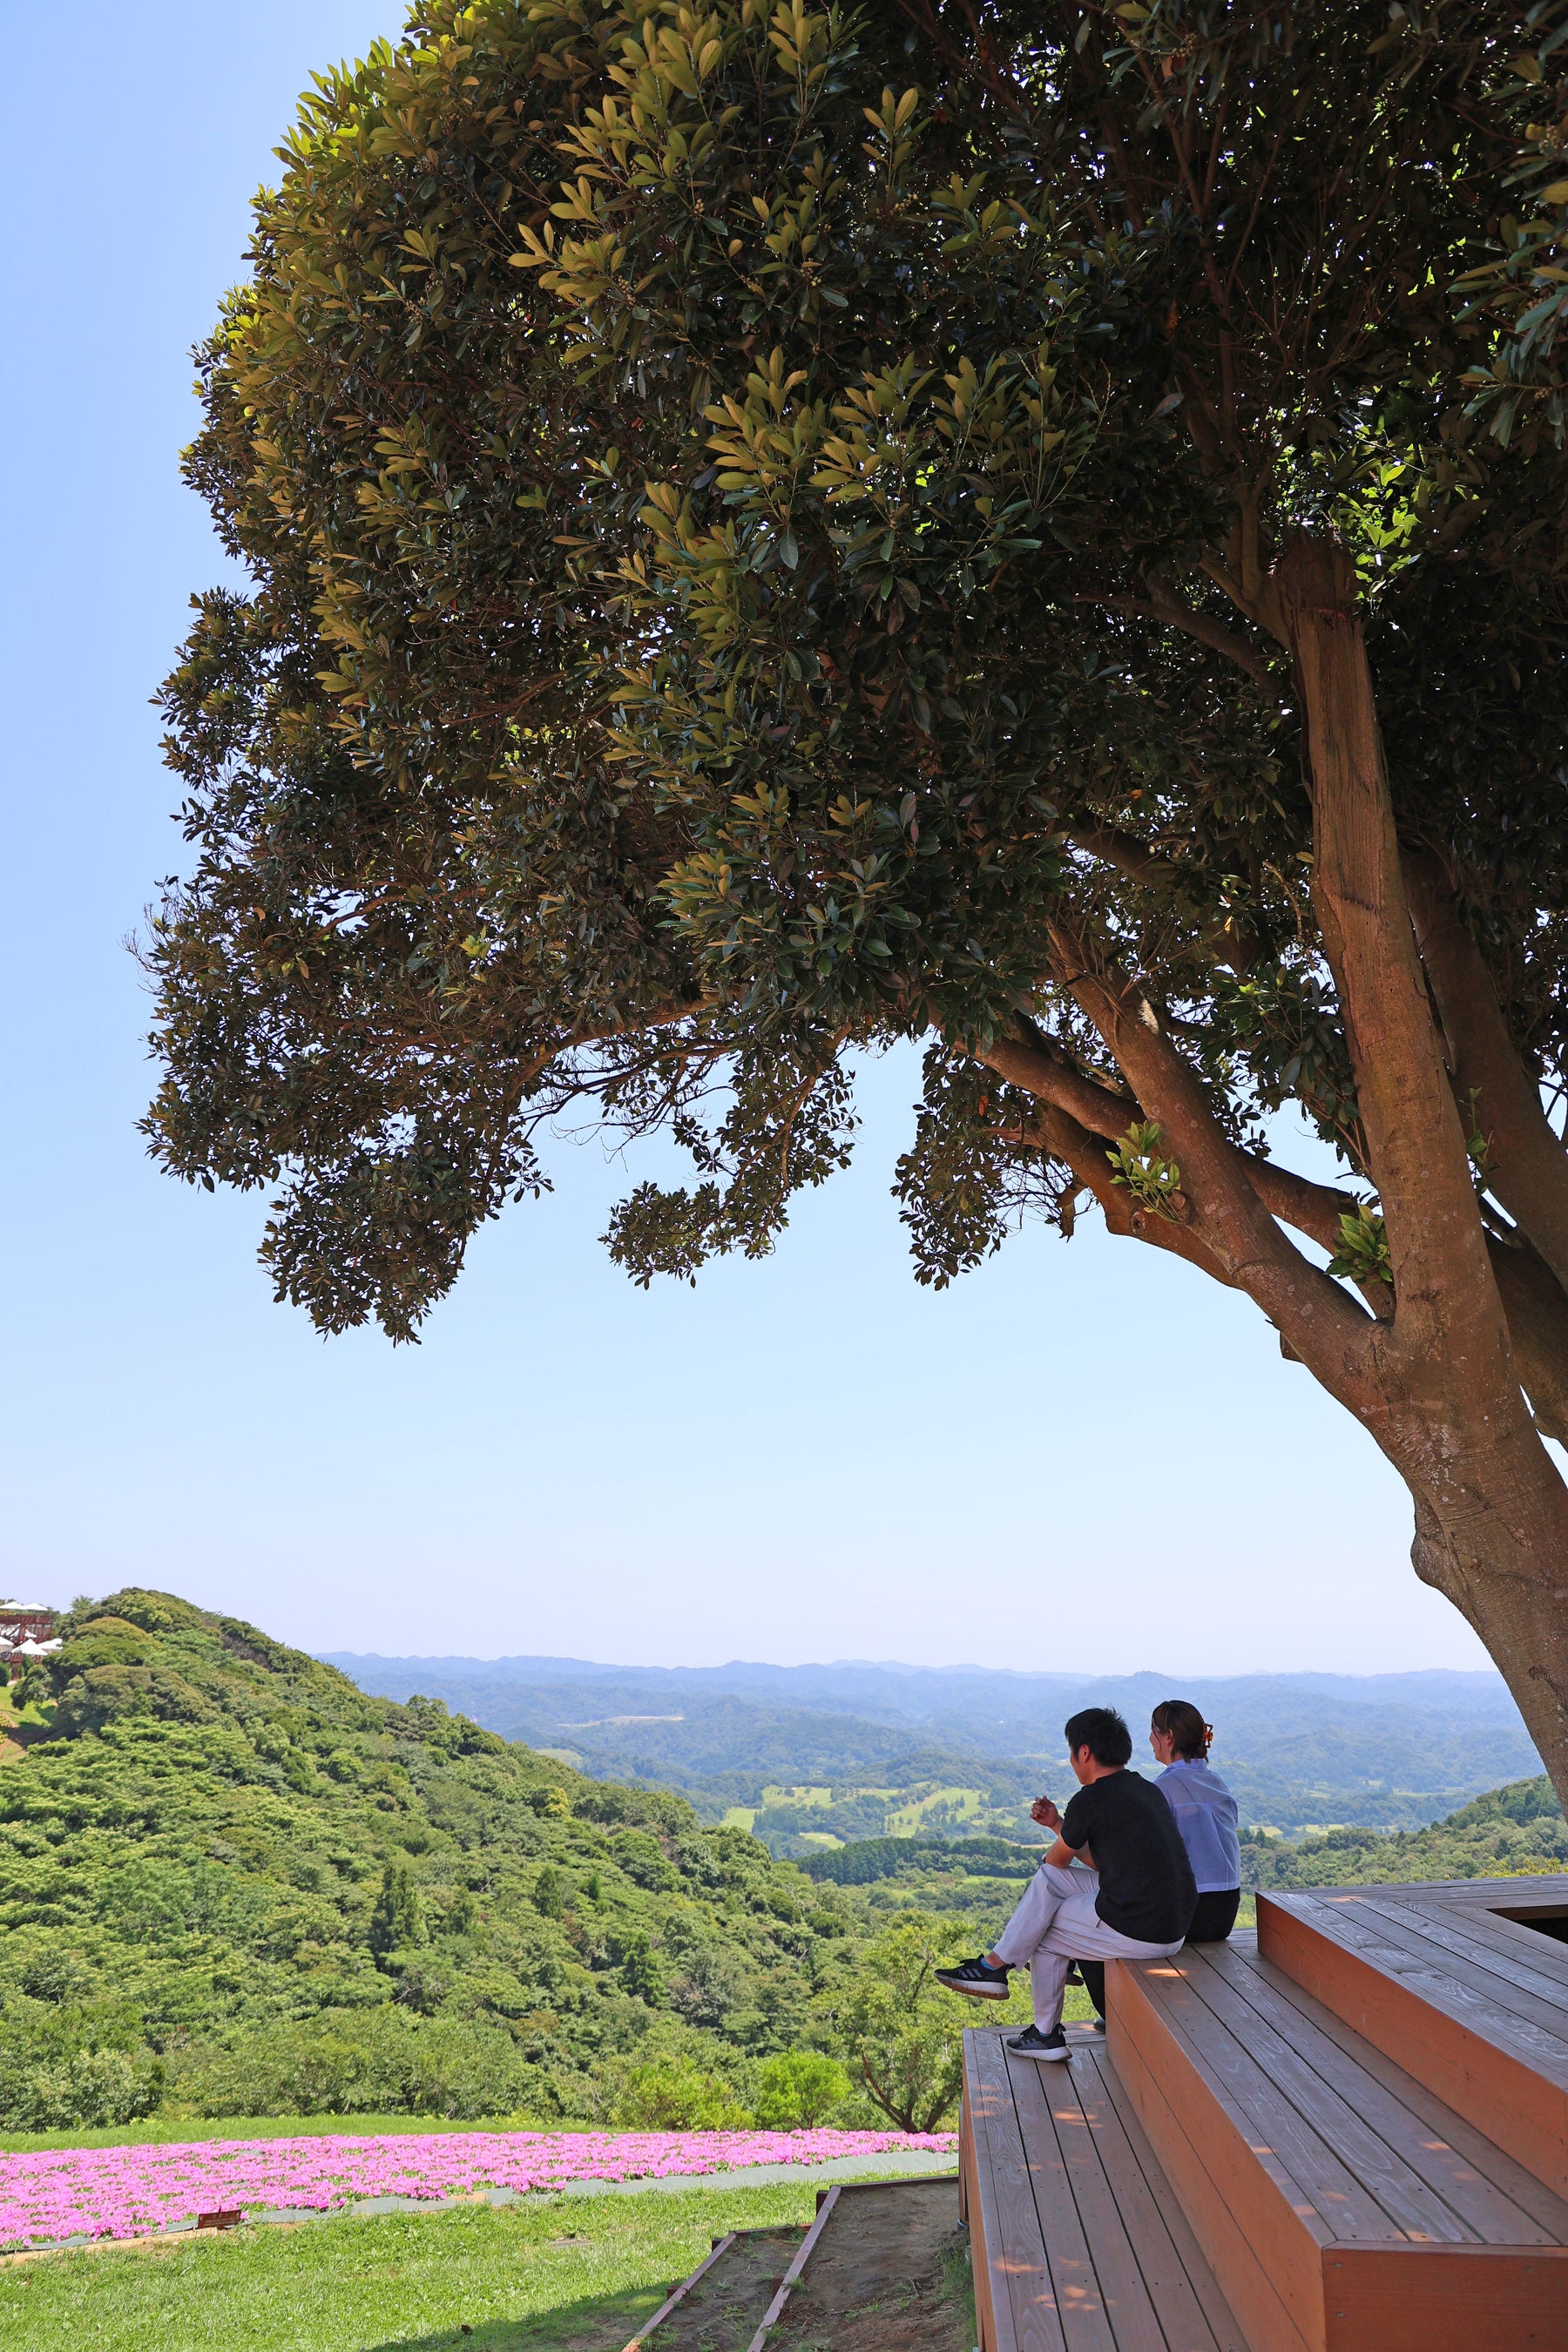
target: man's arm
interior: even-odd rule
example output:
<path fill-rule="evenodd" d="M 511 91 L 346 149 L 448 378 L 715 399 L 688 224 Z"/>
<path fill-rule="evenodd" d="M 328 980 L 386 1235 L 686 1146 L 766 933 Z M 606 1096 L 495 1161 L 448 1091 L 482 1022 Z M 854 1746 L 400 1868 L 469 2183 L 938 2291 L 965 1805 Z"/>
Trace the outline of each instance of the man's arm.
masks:
<path fill-rule="evenodd" d="M 1076 1849 L 1068 1845 L 1061 1834 L 1062 1816 L 1055 1803 L 1047 1796 L 1036 1800 L 1031 1808 L 1031 1817 L 1039 1824 L 1058 1833 L 1055 1843 L 1044 1857 L 1042 1866 L 1067 1868 L 1074 1859 L 1082 1858 L 1092 1867 L 1092 1857 L 1087 1845 Z"/>

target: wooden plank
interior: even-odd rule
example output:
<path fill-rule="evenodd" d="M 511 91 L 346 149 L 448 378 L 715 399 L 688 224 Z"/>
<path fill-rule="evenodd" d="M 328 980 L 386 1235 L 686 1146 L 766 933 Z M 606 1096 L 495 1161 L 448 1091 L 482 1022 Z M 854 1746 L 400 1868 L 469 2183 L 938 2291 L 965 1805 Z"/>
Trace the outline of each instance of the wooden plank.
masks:
<path fill-rule="evenodd" d="M 1404 2252 L 1367 2247 L 1342 2247 L 1324 2258 L 1328 2352 L 1568 2352 L 1568 2251 L 1512 2252 L 1473 2246 L 1436 2246 Z"/>
<path fill-rule="evenodd" d="M 1560 1871 L 1502 1878 L 1469 1877 L 1449 1882 L 1414 1882 L 1423 1887 L 1446 1884 L 1466 1898 L 1490 1903 L 1499 1888 L 1507 1889 L 1510 1901 L 1514 1900 L 1513 1890 L 1519 1889 L 1519 1902 L 1536 1904 L 1568 1915 L 1568 1872 Z"/>
<path fill-rule="evenodd" d="M 1559 2198 L 1529 2170 L 1362 2035 L 1294 1979 L 1256 1953 L 1254 1963 L 1259 1971 L 1268 1969 L 1271 1985 L 1279 1998 L 1297 2009 L 1326 2038 L 1337 2043 L 1409 2111 L 1430 2138 L 1450 2147 L 1462 2163 L 1543 2231 L 1545 2243 L 1568 2243 L 1568 2200 Z M 1530 2242 L 1527 2232 L 1519 2242 Z"/>
<path fill-rule="evenodd" d="M 1131 1970 L 1122 1964 L 1107 1972 L 1110 2063 L 1252 2352 L 1323 2352 L 1321 2246 L 1296 2215 L 1237 2121 L 1202 2074 L 1183 2080 L 1168 2052 L 1152 2067 L 1140 2044 L 1170 2033 L 1131 1979 Z M 1161 2074 L 1173 2074 L 1179 2109 L 1172 2105 Z"/>
<path fill-rule="evenodd" d="M 1090 2121 L 1099 2133 L 1107 2172 L 1130 2225 L 1172 2352 L 1249 2351 L 1186 2217 L 1101 2043 L 1091 2055 L 1102 2104 Z M 1184 2294 L 1191 2294 L 1197 2316 L 1188 2312 Z M 1169 2246 L 1174 2274 L 1163 2252 Z"/>
<path fill-rule="evenodd" d="M 963 2083 L 961 2116 L 961 2144 L 968 2154 L 968 2206 L 973 2277 L 975 2291 L 979 2352 L 1014 2352 L 1010 2310 L 1004 2297 L 999 2314 L 994 2287 L 1004 2258 L 994 2200 L 991 2190 L 981 2133 L 987 2095 L 974 2077 L 973 2064 L 978 2034 L 975 2029 L 963 2030 Z"/>
<path fill-rule="evenodd" d="M 1102 2227 L 1097 2216 L 1100 2197 L 1111 2206 L 1155 2331 L 1148 2339 L 1161 2352 L 1218 2352 L 1213 2327 L 1133 2151 L 1124 2122 L 1111 2102 L 1096 2053 L 1087 2051 L 1073 2063 L 1074 2090 L 1080 2121 L 1068 2149 L 1069 2172 L 1100 2268 L 1120 2347 L 1142 2342 L 1126 2326 L 1100 2252 Z"/>
<path fill-rule="evenodd" d="M 1513 1975 L 1529 1976 L 1502 1954 L 1496 1968 L 1486 1964 L 1468 1928 L 1476 1915 L 1454 1914 L 1451 1926 L 1437 1915 L 1424 1918 L 1412 1906 L 1381 1902 L 1382 1889 L 1361 1889 L 1354 1903 L 1323 1906 L 1330 1931 L 1348 1940 L 1403 1978 L 1429 1984 L 1434 2000 L 1456 2006 L 1465 2016 L 1483 2019 L 1488 2032 L 1549 2077 L 1568 2083 L 1568 2038 L 1561 2012 L 1528 1983 L 1513 1983 Z"/>
<path fill-rule="evenodd" d="M 1253 2145 L 1267 2149 L 1293 2183 L 1292 2204 L 1305 2197 L 1320 2220 L 1319 2242 L 1387 2242 L 1408 2235 L 1342 2160 L 1334 2145 L 1260 2067 L 1247 2046 L 1199 1996 L 1193 1981 L 1203 1963 L 1185 1952 L 1171 1962 L 1134 1964 L 1134 1973 L 1151 2003 L 1179 2033 L 1194 2067 L 1208 2070 L 1233 2105 Z"/>
<path fill-rule="evenodd" d="M 1560 1984 L 1543 1969 L 1532 1969 L 1501 1937 L 1488 1933 L 1488 1916 L 1466 1911 L 1456 1903 L 1406 1903 L 1392 1886 L 1368 1886 L 1361 1895 L 1361 1905 L 1400 1946 L 1465 1985 L 1472 1985 L 1557 2046 L 1563 2082 L 1568 2082 L 1568 2005 Z"/>
<path fill-rule="evenodd" d="M 1331 2014 L 1252 1950 L 1217 1945 L 1204 1951 L 1207 1967 L 1289 2042 L 1395 2154 L 1466 2225 L 1465 2234 L 1486 2243 L 1524 2245 L 1562 2242 L 1530 2210 L 1476 2168 L 1472 2156 L 1458 2145 L 1458 2134 L 1470 2145 L 1469 2128 L 1377 2053 L 1342 2025 L 1337 2036 L 1327 2030 Z M 1528 2179 L 1506 2159 L 1515 2179 Z M 1551 2195 L 1534 2184 L 1539 2200 Z"/>
<path fill-rule="evenodd" d="M 1568 1874 L 1557 1873 L 1518 1877 L 1465 1877 L 1446 1881 L 1384 1882 L 1400 1885 L 1401 1890 L 1424 1895 L 1440 1895 L 1458 1902 L 1485 1907 L 1490 1906 L 1502 1892 L 1510 1903 L 1519 1902 L 1568 1912 Z M 1301 1890 L 1307 1900 L 1316 1900 L 1325 1890 Z"/>
<path fill-rule="evenodd" d="M 1515 1902 L 1511 1895 L 1499 1892 L 1482 1907 L 1455 1902 L 1452 1898 L 1423 1897 L 1421 1902 L 1440 1902 L 1450 1916 L 1479 1924 L 1483 1916 L 1518 1958 L 1527 1965 L 1540 1968 L 1568 1993 L 1568 1878 L 1563 1880 L 1563 1899 L 1552 1906 Z"/>
<path fill-rule="evenodd" d="M 1472 1967 L 1463 1956 L 1447 1950 L 1407 1914 L 1394 1916 L 1378 1909 L 1375 1890 L 1363 1890 L 1352 1903 L 1337 1899 L 1315 1915 L 1300 1915 L 1300 1932 L 1319 1935 L 1354 1952 L 1436 2008 L 1474 2027 L 1497 2047 L 1552 2082 L 1558 2075 L 1568 2049 L 1559 2035 L 1539 2021 L 1544 2012 L 1532 1995 L 1513 1990 L 1500 1978 Z M 1260 1947 L 1273 1958 L 1267 1935 L 1260 1925 Z"/>
<path fill-rule="evenodd" d="M 1068 2352 L 1062 2324 L 998 2032 L 970 2028 L 971 2078 L 975 2086 L 975 2126 L 978 2185 L 986 2213 L 985 2233 L 998 2347 L 1005 2352 Z"/>
<path fill-rule="evenodd" d="M 1495 2011 L 1455 1998 L 1451 1982 L 1409 1966 L 1409 1954 L 1384 1958 L 1338 1910 L 1322 1925 L 1260 1894 L 1258 1940 L 1262 1954 L 1525 2168 L 1559 2197 L 1568 2198 L 1568 2095 L 1487 2025 Z"/>
<path fill-rule="evenodd" d="M 1491 1907 L 1468 1906 L 1438 1895 L 1413 1899 L 1402 1889 L 1378 1890 L 1379 1902 L 1392 1898 L 1393 1907 L 1470 1966 L 1480 1968 L 1540 2001 L 1545 2011 L 1547 2026 L 1561 2034 L 1568 2028 L 1568 1945 L 1559 1944 Z"/>
<path fill-rule="evenodd" d="M 1007 2062 L 1015 2104 L 1028 2162 L 1038 2216 L 1069 2352 L 1167 2352 L 1116 2205 L 1107 2189 L 1073 2081 L 1071 2063 L 1043 2065 L 1024 2058 Z"/>
<path fill-rule="evenodd" d="M 1474 2242 L 1479 2233 L 1416 2172 L 1375 2126 L 1366 2110 L 1379 2102 L 1378 2086 L 1365 2080 L 1341 2052 L 1314 2050 L 1303 2021 L 1269 2007 L 1267 1986 L 1258 1986 L 1256 1999 L 1204 1949 L 1183 1956 L 1191 1962 L 1188 1986 L 1242 2045 L 1250 2059 L 1332 2151 L 1396 2229 L 1410 2237 L 1445 2242 Z"/>
<path fill-rule="evenodd" d="M 731 2231 L 716 2240 L 709 2255 L 691 2273 L 674 2289 L 665 2302 L 643 2326 L 624 2348 L 624 2352 L 637 2352 L 647 2337 L 663 2324 L 734 2242 L 737 2232 Z"/>
<path fill-rule="evenodd" d="M 798 2252 L 789 2266 L 748 2347 L 748 2352 L 763 2352 L 768 2335 L 783 2313 L 788 2298 L 835 2211 L 840 2197 L 840 2188 L 837 2184 L 826 2193 Z"/>

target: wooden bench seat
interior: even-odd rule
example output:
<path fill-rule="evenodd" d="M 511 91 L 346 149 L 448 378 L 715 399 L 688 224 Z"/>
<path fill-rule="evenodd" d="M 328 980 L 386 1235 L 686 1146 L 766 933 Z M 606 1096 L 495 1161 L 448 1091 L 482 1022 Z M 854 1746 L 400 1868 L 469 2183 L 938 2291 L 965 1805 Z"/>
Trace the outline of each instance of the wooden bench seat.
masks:
<path fill-rule="evenodd" d="M 1254 2352 L 1568 2352 L 1568 2203 L 1261 1953 L 1251 1937 L 1185 1950 L 1170 1960 L 1119 1964 L 1108 1972 L 1110 2061 Z"/>
<path fill-rule="evenodd" d="M 1101 2038 L 1071 2027 L 1071 2062 L 1047 2066 L 1008 2055 L 1001 2032 L 972 2028 L 965 2033 L 961 2179 L 971 2238 L 982 2352 L 1250 2352 L 1110 2065 Z"/>
<path fill-rule="evenodd" d="M 1332 1888 L 1258 1897 L 1258 1948 L 1386 2054 L 1396 2058 L 1452 2107 L 1564 2198 L 1568 2198 L 1568 1945 L 1530 1926 L 1531 1914 L 1555 1927 L 1568 1911 L 1568 1877 Z"/>

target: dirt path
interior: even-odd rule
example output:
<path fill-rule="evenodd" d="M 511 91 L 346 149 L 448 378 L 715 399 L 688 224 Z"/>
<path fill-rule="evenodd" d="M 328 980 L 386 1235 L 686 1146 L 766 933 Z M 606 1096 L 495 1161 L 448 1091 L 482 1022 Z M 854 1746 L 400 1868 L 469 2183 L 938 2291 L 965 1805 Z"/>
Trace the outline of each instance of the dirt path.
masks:
<path fill-rule="evenodd" d="M 768 2352 L 970 2352 L 973 2342 L 972 2309 L 967 2299 L 967 2235 L 960 2227 L 956 2182 L 946 2180 L 928 2183 L 908 2182 L 846 2189 L 768 2346 Z"/>
<path fill-rule="evenodd" d="M 668 2321 L 646 2340 L 645 2352 L 745 2352 L 805 2233 L 801 2228 L 784 2228 L 742 2232 Z"/>

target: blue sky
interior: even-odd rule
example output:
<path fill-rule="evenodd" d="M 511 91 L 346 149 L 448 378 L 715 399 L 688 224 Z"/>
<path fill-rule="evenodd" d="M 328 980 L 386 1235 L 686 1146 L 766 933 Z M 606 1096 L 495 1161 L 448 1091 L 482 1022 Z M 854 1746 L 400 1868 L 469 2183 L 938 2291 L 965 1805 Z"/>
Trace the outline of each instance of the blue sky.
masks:
<path fill-rule="evenodd" d="M 275 1306 L 254 1258 L 262 1200 L 195 1194 L 153 1173 L 133 1129 L 152 1083 L 142 1043 L 149 1009 L 122 940 L 181 851 L 149 699 L 184 627 L 187 595 L 222 572 L 203 510 L 177 479 L 177 452 L 195 429 L 188 355 L 239 267 L 250 198 L 310 70 L 400 26 L 385 0 L 148 0 L 135 10 L 89 0 L 68 11 L 14 11 L 8 25 L 5 629 L 4 1231 L 10 1333 L 3 1423 L 7 1496 L 0 1581 L 12 1595 L 61 1599 L 136 1579 L 236 1611 L 310 1648 L 563 1654 L 656 1664 L 861 1656 L 1091 1670 L 1382 1669 L 1486 1663 L 1462 1620 L 1412 1577 L 1406 1497 L 1367 1439 L 1291 1365 L 1253 1308 L 1086 1221 L 1070 1246 L 1028 1231 L 978 1275 L 941 1297 L 916 1288 L 887 1185 L 918 1085 L 912 1055 L 871 1069 L 856 1169 L 803 1205 L 775 1257 L 643 1294 L 608 1265 L 595 1239 L 626 1176 L 595 1148 L 554 1150 L 555 1195 L 487 1232 L 418 1349 L 362 1333 L 323 1344 L 300 1315 Z"/>

